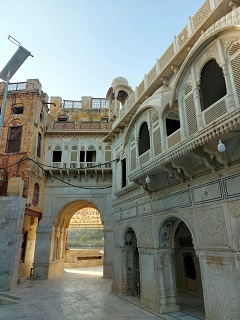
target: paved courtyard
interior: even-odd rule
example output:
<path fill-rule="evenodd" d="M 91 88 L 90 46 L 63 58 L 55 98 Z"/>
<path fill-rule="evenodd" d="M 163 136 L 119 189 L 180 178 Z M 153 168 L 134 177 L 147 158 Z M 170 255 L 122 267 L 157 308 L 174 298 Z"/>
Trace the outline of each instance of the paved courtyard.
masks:
<path fill-rule="evenodd" d="M 0 305 L 0 319 L 7 320 L 23 319 L 30 320 L 64 320 L 68 319 L 91 320 L 134 319 L 144 320 L 165 319 L 178 319 L 185 320 L 198 319 L 182 313 L 175 313 L 175 317 L 171 317 L 167 315 L 162 318 L 150 313 L 131 303 L 111 293 L 110 294 L 111 280 L 102 279 L 102 267 L 87 267 L 89 268 L 68 269 L 61 275 L 49 280 L 28 280 L 24 283 L 17 286 L 16 295 L 21 298 L 18 304 L 6 305 Z"/>

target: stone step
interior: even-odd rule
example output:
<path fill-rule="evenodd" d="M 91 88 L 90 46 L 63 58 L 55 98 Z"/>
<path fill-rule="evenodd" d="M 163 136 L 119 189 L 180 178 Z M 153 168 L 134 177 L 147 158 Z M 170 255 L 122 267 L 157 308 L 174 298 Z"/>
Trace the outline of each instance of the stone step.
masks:
<path fill-rule="evenodd" d="M 6 292 L 0 292 L 0 305 L 9 304 L 15 304 L 19 303 L 20 298 L 10 293 Z"/>

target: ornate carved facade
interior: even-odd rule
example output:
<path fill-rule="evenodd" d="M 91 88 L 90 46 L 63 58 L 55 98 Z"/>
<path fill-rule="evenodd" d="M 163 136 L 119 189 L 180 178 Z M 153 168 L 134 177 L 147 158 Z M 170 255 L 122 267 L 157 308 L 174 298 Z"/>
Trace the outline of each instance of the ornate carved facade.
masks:
<path fill-rule="evenodd" d="M 240 14 L 239 1 L 213 1 L 207 0 L 195 15 L 189 21 L 167 50 L 132 94 L 119 106 L 118 101 L 111 100 L 112 129 L 104 141 L 112 141 L 113 157 L 119 159 L 113 173 L 113 208 L 115 237 L 113 291 L 121 295 L 132 295 L 127 283 L 127 269 L 132 268 L 131 261 L 138 258 L 140 291 L 140 304 L 159 313 L 171 313 L 182 308 L 180 296 L 184 293 L 192 294 L 202 300 L 207 320 L 240 319 L 239 300 L 239 243 L 240 223 L 239 219 L 240 171 L 240 152 L 238 147 L 240 140 L 239 76 L 240 64 L 240 51 L 239 32 Z M 130 229 L 136 240 L 132 245 L 131 252 L 138 252 L 138 256 L 129 256 L 129 244 L 124 240 Z M 118 78 L 118 86 L 115 81 L 108 91 L 114 93 L 127 84 L 127 79 Z"/>

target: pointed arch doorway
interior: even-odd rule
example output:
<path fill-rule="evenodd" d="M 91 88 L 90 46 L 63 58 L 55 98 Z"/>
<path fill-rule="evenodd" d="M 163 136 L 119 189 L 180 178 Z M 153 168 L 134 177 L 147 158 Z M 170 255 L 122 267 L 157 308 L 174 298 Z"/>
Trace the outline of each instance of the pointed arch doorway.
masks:
<path fill-rule="evenodd" d="M 177 217 L 168 217 L 163 223 L 160 230 L 159 243 L 159 257 L 160 264 L 159 273 L 160 293 L 161 291 L 160 304 L 160 309 L 162 313 L 168 313 L 175 312 L 179 310 L 193 316 L 199 316 L 199 319 L 205 319 L 205 315 L 200 267 L 198 258 L 194 249 L 192 234 L 187 225 Z"/>

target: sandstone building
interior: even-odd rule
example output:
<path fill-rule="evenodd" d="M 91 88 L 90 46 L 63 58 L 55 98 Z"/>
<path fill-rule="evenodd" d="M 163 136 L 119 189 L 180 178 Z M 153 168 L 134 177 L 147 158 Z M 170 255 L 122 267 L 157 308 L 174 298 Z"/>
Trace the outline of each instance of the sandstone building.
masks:
<path fill-rule="evenodd" d="M 158 313 L 171 313 L 181 309 L 180 293 L 186 293 L 202 299 L 207 320 L 240 319 L 240 153 L 239 149 L 240 131 L 240 86 L 239 82 L 240 62 L 240 0 L 206 0 L 162 56 L 158 60 L 136 89 L 132 89 L 124 77 L 115 78 L 107 92 L 106 99 L 83 97 L 81 101 L 63 101 L 58 97 L 49 98 L 41 90 L 41 86 L 38 80 L 28 80 L 22 89 L 9 91 L 0 149 L 1 173 L 1 228 L 6 236 L 6 243 L 0 246 L 1 256 L 7 247 L 13 251 L 12 243 L 17 243 L 19 258 L 22 238 L 22 250 L 29 249 L 29 258 L 19 264 L 15 260 L 0 269 L 0 286 L 10 287 L 17 270 L 20 276 L 28 274 L 33 262 L 33 278 L 45 279 L 62 272 L 64 262 L 66 234 L 70 219 L 75 212 L 87 207 L 98 209 L 104 225 L 105 239 L 104 276 L 113 278 L 112 291 L 120 295 L 137 297 L 142 306 Z M 23 234 L 9 240 L 9 231 L 14 229 Z M 21 186 L 26 203 L 21 199 Z M 19 131 L 22 135 L 21 149 L 20 144 Z M 30 244 L 25 248 L 26 237 Z M 21 212 L 24 206 L 24 222 Z"/>

